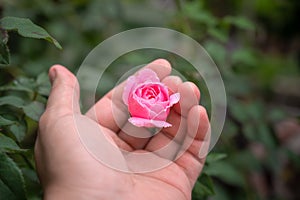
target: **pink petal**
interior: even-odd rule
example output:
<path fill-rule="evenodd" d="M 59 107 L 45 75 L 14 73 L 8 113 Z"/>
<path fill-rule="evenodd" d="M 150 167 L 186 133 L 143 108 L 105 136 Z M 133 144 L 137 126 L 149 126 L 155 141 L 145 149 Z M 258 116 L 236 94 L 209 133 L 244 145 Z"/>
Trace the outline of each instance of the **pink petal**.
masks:
<path fill-rule="evenodd" d="M 148 82 L 160 82 L 160 81 L 157 75 L 153 70 L 149 69 L 144 69 L 140 71 L 139 71 L 137 75 L 135 76 L 137 81 L 137 84 Z"/>
<path fill-rule="evenodd" d="M 132 117 L 128 119 L 129 122 L 138 127 L 158 127 L 160 128 L 169 127 L 173 126 L 169 123 L 164 121 L 154 120 L 145 119 L 143 118 Z"/>
<path fill-rule="evenodd" d="M 128 78 L 125 85 L 122 97 L 123 101 L 126 104 L 124 105 L 128 105 L 128 99 L 130 95 L 130 94 L 139 84 L 149 82 L 155 82 L 155 83 L 160 81 L 157 75 L 153 70 L 149 69 L 142 69 L 144 70 L 140 70 L 137 75 L 133 75 Z"/>
<path fill-rule="evenodd" d="M 127 85 L 125 85 L 122 97 L 123 101 L 127 106 L 128 104 L 128 99 L 130 95 L 130 94 L 134 88 L 133 88 L 136 84 L 137 81 L 136 80 L 135 76 L 131 76 L 127 79 L 126 84 Z"/>
<path fill-rule="evenodd" d="M 150 109 L 150 118 L 154 120 L 162 120 L 162 121 L 166 120 L 168 113 L 167 114 L 167 109 L 165 107 L 167 106 L 163 106 L 161 105 L 157 104 L 153 106 Z"/>
<path fill-rule="evenodd" d="M 179 102 L 180 98 L 180 93 L 174 93 L 176 94 L 172 94 L 170 97 L 169 107 L 170 107 Z"/>
<path fill-rule="evenodd" d="M 128 101 L 128 107 L 129 113 L 130 113 L 132 117 L 147 118 L 149 118 L 149 114 L 150 110 L 146 105 L 142 103 L 140 98 L 139 98 L 135 95 L 130 95 Z"/>

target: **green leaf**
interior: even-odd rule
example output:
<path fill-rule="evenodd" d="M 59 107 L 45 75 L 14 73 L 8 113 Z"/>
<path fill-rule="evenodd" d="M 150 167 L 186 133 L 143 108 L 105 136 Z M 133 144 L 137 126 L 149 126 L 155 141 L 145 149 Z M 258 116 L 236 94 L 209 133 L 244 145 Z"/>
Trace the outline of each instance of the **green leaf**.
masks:
<path fill-rule="evenodd" d="M 264 123 L 259 123 L 257 127 L 258 131 L 258 136 L 260 140 L 261 141 L 265 144 L 264 145 L 270 149 L 273 149 L 273 151 L 276 147 L 276 145 L 274 137 L 273 137 L 269 127 Z"/>
<path fill-rule="evenodd" d="M 232 16 L 228 16 L 224 18 L 224 22 L 227 23 L 231 24 L 241 29 L 248 30 L 255 30 L 255 26 L 253 22 L 252 22 L 248 19 L 244 17 L 240 16 L 236 17 Z"/>
<path fill-rule="evenodd" d="M 216 62 L 222 64 L 226 62 L 227 56 L 226 57 L 227 53 L 225 47 L 218 42 L 213 40 L 207 40 L 204 44 L 204 46 L 205 48 L 212 57 Z"/>
<path fill-rule="evenodd" d="M 213 182 L 211 178 L 211 177 L 204 173 L 202 173 L 202 174 L 195 184 L 192 195 L 193 197 L 202 198 L 209 196 L 214 195 L 214 187 Z"/>
<path fill-rule="evenodd" d="M 214 164 L 204 168 L 203 172 L 210 176 L 214 176 L 230 184 L 240 187 L 244 185 L 245 183 L 244 177 L 243 176 L 241 172 L 237 168 L 232 165 L 228 163 L 223 161 L 218 161 L 220 162 L 215 162 Z"/>
<path fill-rule="evenodd" d="M 207 157 L 206 162 L 209 164 L 223 159 L 227 157 L 227 155 L 223 153 L 210 153 Z"/>
<path fill-rule="evenodd" d="M 13 134 L 19 143 L 20 142 L 24 139 L 24 138 L 26 134 L 26 125 L 24 121 L 19 121 L 21 122 L 18 122 L 10 126 L 10 130 Z"/>
<path fill-rule="evenodd" d="M 0 190 L 1 198 L 3 199 L 16 200 L 16 198 L 14 194 L 4 182 L 0 179 Z"/>
<path fill-rule="evenodd" d="M 0 43 L 1 42 L 5 44 L 7 44 L 9 36 L 8 35 L 7 31 L 5 30 L 1 27 L 0 28 L 0 41 L 1 39 Z"/>
<path fill-rule="evenodd" d="M 15 141 L 10 138 L 6 136 L 1 133 L 0 134 L 0 152 L 6 152 L 12 150 L 20 150 L 20 148 L 15 142 Z"/>
<path fill-rule="evenodd" d="M 4 153 L 0 153 L 0 184 L 1 198 L 6 197 L 3 199 L 15 199 L 19 200 L 26 199 L 24 181 L 21 171 L 18 167 L 15 162 Z"/>
<path fill-rule="evenodd" d="M 226 33 L 223 31 L 219 29 L 215 28 L 212 28 L 208 29 L 208 34 L 214 38 L 216 38 L 216 39 L 221 41 L 222 42 L 226 42 L 228 41 L 228 37 L 227 33 Z"/>
<path fill-rule="evenodd" d="M 202 5 L 200 5 L 199 1 L 193 1 L 195 2 L 190 2 L 185 4 L 183 8 L 183 14 L 187 17 L 197 22 L 204 24 L 208 27 L 213 27 L 217 24 L 217 20 L 216 17 L 206 10 L 202 8 Z"/>
<path fill-rule="evenodd" d="M 36 172 L 35 170 L 28 168 L 21 168 L 25 182 L 26 188 L 26 194 L 28 199 L 31 200 L 42 200 L 41 185 Z"/>
<path fill-rule="evenodd" d="M 251 123 L 248 123 L 244 124 L 242 128 L 244 136 L 251 141 L 253 141 L 257 140 L 257 129 L 256 124 Z"/>
<path fill-rule="evenodd" d="M 250 121 L 250 119 L 246 110 L 245 106 L 242 102 L 236 101 L 234 100 L 229 103 L 229 110 L 233 117 L 237 120 L 242 123 L 246 123 L 245 124 Z"/>
<path fill-rule="evenodd" d="M 39 179 L 37 175 L 37 172 L 35 170 L 28 168 L 22 168 L 22 171 L 25 179 L 26 176 L 30 181 L 38 183 L 40 183 Z"/>
<path fill-rule="evenodd" d="M 4 126 L 13 124 L 16 122 L 7 119 L 1 116 L 0 117 L 0 126 Z"/>
<path fill-rule="evenodd" d="M 44 111 L 44 104 L 43 104 L 39 102 L 35 101 L 23 107 L 23 110 L 24 112 L 27 116 L 35 121 L 39 121 L 40 116 L 41 116 Z"/>
<path fill-rule="evenodd" d="M 0 24 L 2 28 L 9 31 L 12 30 L 16 31 L 22 36 L 30 38 L 40 39 L 44 39 L 54 44 L 57 48 L 62 49 L 61 45 L 58 42 L 58 41 L 53 38 L 47 31 L 33 23 L 31 20 L 25 18 L 9 17 L 5 17 L 0 20 Z"/>
<path fill-rule="evenodd" d="M 36 87 L 37 87 L 35 80 L 31 78 L 20 76 L 22 77 L 17 77 L 11 84 L 2 86 L 0 87 L 0 91 L 11 91 L 9 90 L 17 91 L 32 92 L 36 91 Z"/>
<path fill-rule="evenodd" d="M 251 67 L 256 67 L 257 65 L 257 61 L 258 61 L 257 57 L 255 53 L 252 49 L 240 48 L 233 52 L 232 57 L 232 63 L 235 64 L 245 65 Z"/>
<path fill-rule="evenodd" d="M 4 66 L 9 64 L 10 62 L 10 55 L 9 50 L 7 45 L 3 43 L 2 39 L 0 42 L 0 66 L 4 65 Z"/>
<path fill-rule="evenodd" d="M 37 77 L 36 81 L 38 88 L 38 90 L 37 88 L 39 94 L 46 96 L 48 96 L 50 92 L 51 87 L 48 75 L 47 73 L 42 73 Z"/>
<path fill-rule="evenodd" d="M 23 99 L 20 98 L 16 96 L 3 96 L 5 97 L 0 97 L 0 106 L 5 105 L 9 105 L 14 106 L 18 108 L 21 108 L 24 104 L 24 103 Z"/>
<path fill-rule="evenodd" d="M 21 85 L 4 85 L 6 86 L 1 86 L 0 89 L 0 91 L 7 91 L 11 90 L 16 91 L 33 92 L 34 91 L 30 89 Z"/>

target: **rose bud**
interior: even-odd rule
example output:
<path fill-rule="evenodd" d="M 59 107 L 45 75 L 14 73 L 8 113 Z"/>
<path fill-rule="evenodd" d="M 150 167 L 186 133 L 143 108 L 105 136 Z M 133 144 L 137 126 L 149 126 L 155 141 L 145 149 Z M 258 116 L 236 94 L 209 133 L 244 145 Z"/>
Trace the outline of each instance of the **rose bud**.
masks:
<path fill-rule="evenodd" d="M 179 93 L 169 95 L 168 87 L 161 83 L 156 73 L 149 69 L 144 69 L 139 71 L 137 75 L 131 76 L 128 79 L 124 88 L 123 97 L 123 101 L 128 107 L 129 112 L 131 116 L 128 121 L 134 125 L 140 127 L 168 127 L 172 126 L 170 123 L 166 122 L 167 117 L 169 113 L 171 107 L 179 101 L 180 97 Z"/>

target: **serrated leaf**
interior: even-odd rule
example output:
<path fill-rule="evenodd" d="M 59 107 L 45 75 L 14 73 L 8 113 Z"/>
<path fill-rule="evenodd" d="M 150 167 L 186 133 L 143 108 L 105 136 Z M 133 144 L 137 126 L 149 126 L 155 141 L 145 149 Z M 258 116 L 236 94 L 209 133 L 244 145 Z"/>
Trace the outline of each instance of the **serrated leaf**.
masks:
<path fill-rule="evenodd" d="M 16 198 L 14 194 L 4 182 L 0 179 L 0 190 L 1 198 L 3 199 L 16 200 Z"/>
<path fill-rule="evenodd" d="M 16 122 L 7 119 L 1 116 L 0 117 L 0 126 L 4 126 L 13 124 Z"/>
<path fill-rule="evenodd" d="M 9 31 L 12 30 L 17 31 L 21 36 L 31 38 L 40 39 L 44 39 L 54 44 L 57 48 L 62 49 L 61 45 L 58 42 L 58 41 L 53 38 L 46 30 L 39 26 L 35 24 L 30 20 L 25 18 L 11 17 L 5 17 L 0 20 L 0 24 L 2 28 Z"/>
<path fill-rule="evenodd" d="M 42 200 L 41 185 L 36 172 L 35 170 L 28 168 L 23 168 L 21 169 L 24 177 L 26 188 L 26 193 L 28 200 Z"/>
<path fill-rule="evenodd" d="M 19 121 L 21 122 L 18 122 L 10 126 L 10 130 L 16 138 L 18 142 L 21 142 L 24 138 L 26 134 L 26 125 L 23 121 Z"/>
<path fill-rule="evenodd" d="M 15 142 L 15 141 L 10 138 L 6 136 L 1 133 L 0 134 L 0 152 L 6 152 L 12 150 L 20 150 L 20 148 Z"/>
<path fill-rule="evenodd" d="M 44 111 L 44 104 L 43 104 L 39 102 L 35 101 L 23 107 L 23 110 L 24 112 L 27 116 L 35 121 L 39 121 L 40 116 L 41 116 Z"/>
<path fill-rule="evenodd" d="M 20 98 L 16 96 L 3 96 L 5 97 L 0 97 L 0 106 L 5 105 L 9 105 L 14 106 L 18 108 L 21 108 L 24 104 L 24 103 L 23 99 Z"/>
<path fill-rule="evenodd" d="M 22 168 L 22 170 L 24 177 L 26 177 L 31 181 L 38 183 L 40 183 L 39 179 L 37 175 L 37 172 L 35 170 L 28 168 Z"/>
<path fill-rule="evenodd" d="M 9 199 L 14 199 L 21 200 L 26 199 L 24 181 L 21 171 L 18 167 L 15 162 L 4 153 L 0 153 L 0 185 L 1 185 L 6 189 L 0 189 L 1 193 L 1 198 L 4 197 L 9 197 Z"/>

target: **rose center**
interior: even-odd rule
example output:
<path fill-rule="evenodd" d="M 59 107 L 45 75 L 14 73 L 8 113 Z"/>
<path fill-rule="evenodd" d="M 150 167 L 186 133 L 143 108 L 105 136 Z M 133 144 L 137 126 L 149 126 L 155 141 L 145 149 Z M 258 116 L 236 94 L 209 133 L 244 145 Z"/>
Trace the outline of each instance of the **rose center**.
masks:
<path fill-rule="evenodd" d="M 156 91 L 155 88 L 150 87 L 146 87 L 144 88 L 143 88 L 141 92 L 142 94 L 142 98 L 150 100 L 151 99 L 155 99 L 158 94 L 159 91 Z"/>

